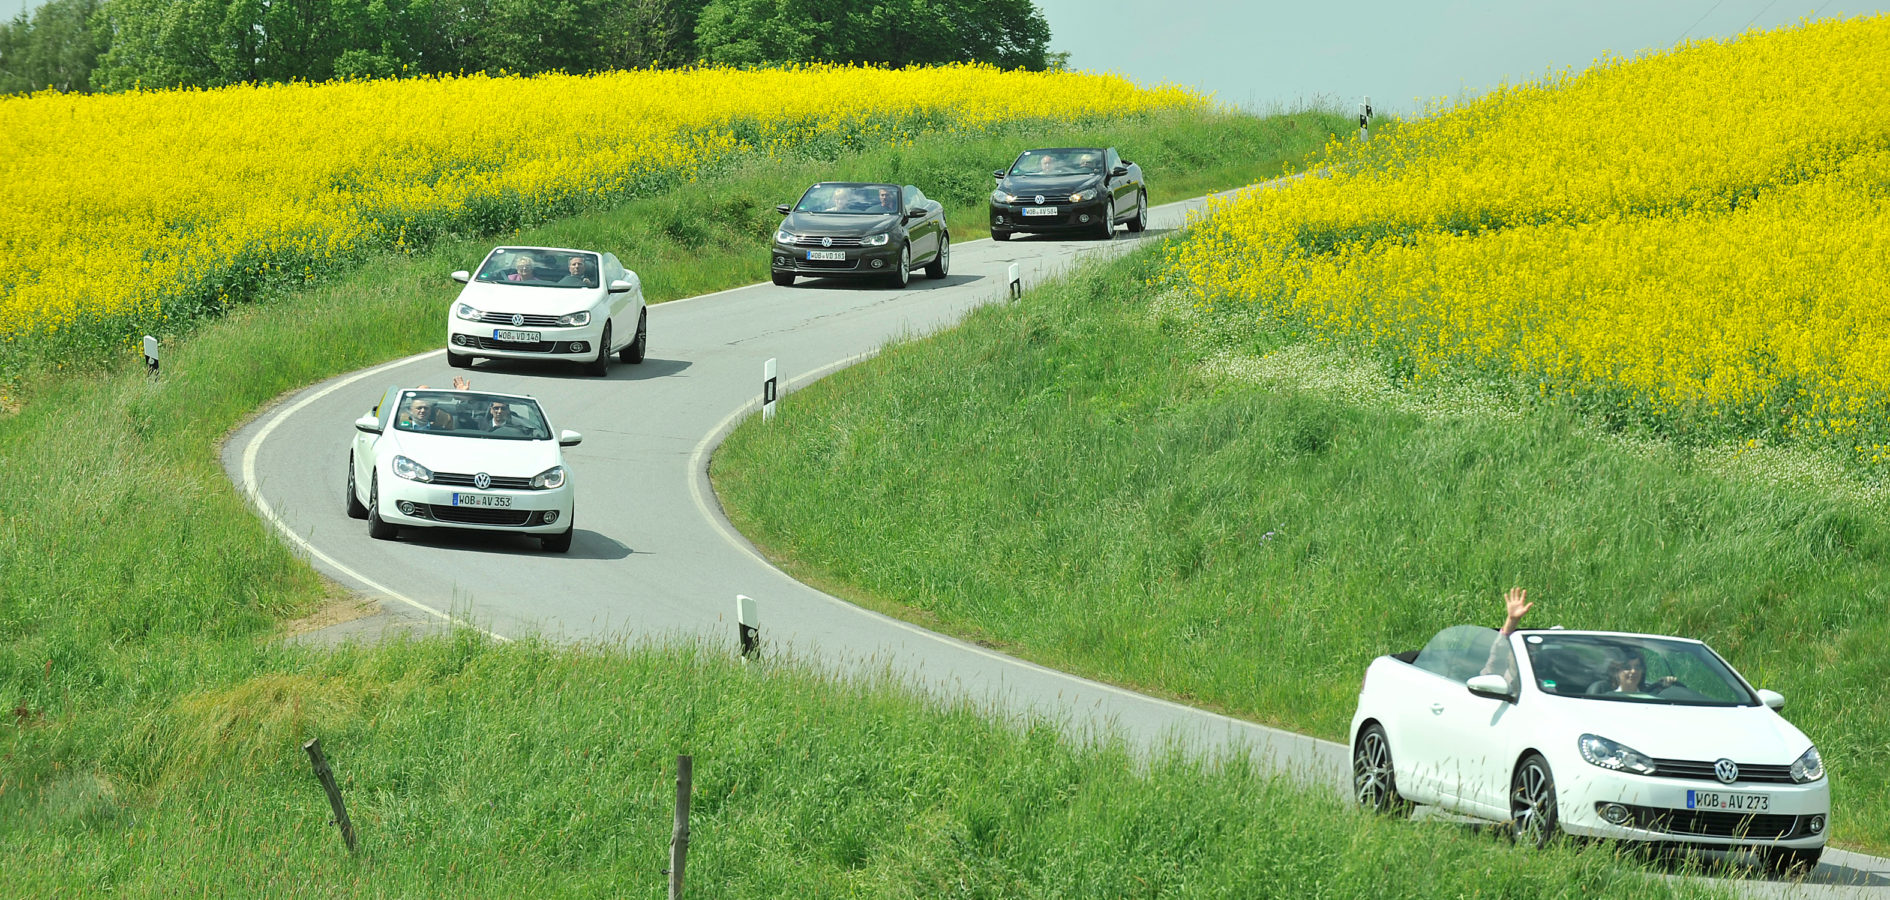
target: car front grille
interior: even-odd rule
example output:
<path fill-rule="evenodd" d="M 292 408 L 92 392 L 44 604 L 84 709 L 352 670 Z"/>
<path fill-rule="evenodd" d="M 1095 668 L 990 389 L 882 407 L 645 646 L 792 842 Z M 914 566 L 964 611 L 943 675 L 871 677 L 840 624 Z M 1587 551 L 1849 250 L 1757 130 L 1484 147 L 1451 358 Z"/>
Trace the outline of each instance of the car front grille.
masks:
<path fill-rule="evenodd" d="M 803 259 L 794 261 L 797 268 L 804 269 L 820 269 L 849 270 L 858 268 L 858 260 L 807 260 Z"/>
<path fill-rule="evenodd" d="M 1801 816 L 1770 814 L 1755 815 L 1731 812 L 1659 808 L 1628 805 L 1631 817 L 1627 824 L 1636 828 L 1678 835 L 1749 839 L 1757 841 L 1779 840 L 1799 836 Z"/>
<path fill-rule="evenodd" d="M 483 312 L 478 321 L 482 323 L 502 326 L 521 327 L 560 327 L 557 322 L 558 316 L 552 315 L 528 314 L 521 314 L 522 322 L 517 323 L 513 321 L 514 313 L 490 312 Z"/>
<path fill-rule="evenodd" d="M 490 476 L 490 489 L 509 490 L 531 490 L 530 477 Z M 474 487 L 474 475 L 462 473 L 449 473 L 435 472 L 431 484 L 464 487 Z"/>
<path fill-rule="evenodd" d="M 561 341 L 553 342 L 522 342 L 498 341 L 488 337 L 462 334 L 455 334 L 452 341 L 456 346 L 469 347 L 485 351 L 503 351 L 557 354 L 570 353 L 570 342 Z"/>
<path fill-rule="evenodd" d="M 441 504 L 427 505 L 428 517 L 444 523 L 512 527 L 525 527 L 542 523 L 542 512 L 529 510 L 495 509 L 480 507 L 459 507 Z"/>
<path fill-rule="evenodd" d="M 824 238 L 820 236 L 808 236 L 802 235 L 797 237 L 792 245 L 800 247 L 823 247 L 830 246 L 834 248 L 856 248 L 864 246 L 863 238 L 853 237 L 838 237 Z M 822 243 L 828 240 L 832 241 L 830 245 Z"/>
<path fill-rule="evenodd" d="M 1657 776 L 1686 779 L 1717 781 L 1714 762 L 1704 761 L 1655 758 L 1653 762 Z M 1733 783 L 1761 783 L 1794 784 L 1789 765 L 1769 765 L 1738 763 L 1739 776 Z"/>

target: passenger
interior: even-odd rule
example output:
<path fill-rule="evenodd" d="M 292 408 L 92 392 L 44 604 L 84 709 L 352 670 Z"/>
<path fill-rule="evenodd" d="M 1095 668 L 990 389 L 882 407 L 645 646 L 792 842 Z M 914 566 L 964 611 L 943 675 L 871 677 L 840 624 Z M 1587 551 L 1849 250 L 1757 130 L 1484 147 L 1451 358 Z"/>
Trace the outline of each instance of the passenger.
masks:
<path fill-rule="evenodd" d="M 1599 680 L 1590 685 L 1587 692 L 1592 695 L 1603 695 L 1611 693 L 1630 694 L 1651 694 L 1660 692 L 1678 681 L 1676 676 L 1669 675 L 1649 684 L 1644 681 L 1647 668 L 1644 656 L 1639 650 L 1622 647 L 1609 662 L 1607 678 Z"/>
<path fill-rule="evenodd" d="M 1035 174 L 1048 175 L 1054 174 L 1056 163 L 1052 155 L 1044 154 L 1039 157 L 1039 171 Z"/>
<path fill-rule="evenodd" d="M 1523 617 L 1534 605 L 1527 600 L 1527 590 L 1519 587 L 1511 587 L 1505 597 L 1506 619 L 1492 645 L 1488 658 L 1480 674 L 1501 674 L 1509 681 L 1512 689 L 1516 687 L 1518 671 L 1508 637 L 1517 630 Z"/>
<path fill-rule="evenodd" d="M 535 271 L 537 263 L 535 259 L 528 254 L 520 253 L 514 259 L 514 272 L 505 276 L 506 280 L 512 282 L 528 282 L 538 280 Z"/>
<path fill-rule="evenodd" d="M 450 430 L 453 426 L 450 414 L 439 408 L 430 398 L 416 397 L 411 400 L 403 413 L 401 423 L 411 430 L 420 431 L 435 431 Z"/>

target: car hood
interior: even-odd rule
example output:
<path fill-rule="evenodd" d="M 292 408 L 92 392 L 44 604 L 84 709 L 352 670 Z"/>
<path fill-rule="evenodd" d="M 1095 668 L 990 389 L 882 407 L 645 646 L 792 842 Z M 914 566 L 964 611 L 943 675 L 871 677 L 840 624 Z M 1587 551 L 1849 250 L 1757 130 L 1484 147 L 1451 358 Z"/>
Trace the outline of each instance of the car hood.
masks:
<path fill-rule="evenodd" d="M 787 216 L 781 229 L 797 235 L 845 237 L 858 237 L 892 230 L 898 223 L 901 217 L 897 215 L 832 214 L 793 212 Z"/>
<path fill-rule="evenodd" d="M 1789 765 L 1813 744 L 1806 735 L 1768 707 L 1706 707 L 1635 703 L 1544 696 L 1545 700 L 1560 706 L 1564 721 L 1571 724 L 1570 744 L 1583 733 L 1591 733 L 1620 743 L 1651 757 L 1706 761 L 1727 757 L 1743 763 Z"/>
<path fill-rule="evenodd" d="M 554 315 L 595 308 L 606 292 L 603 288 L 570 288 L 527 286 L 473 282 L 466 285 L 457 299 L 486 312 L 513 312 Z"/>
<path fill-rule="evenodd" d="M 999 183 L 998 189 L 1015 195 L 1028 196 L 1040 193 L 1066 194 L 1100 183 L 1100 177 L 1093 174 L 1080 174 L 1064 176 L 1008 176 Z"/>
<path fill-rule="evenodd" d="M 556 440 L 532 441 L 494 439 L 399 431 L 389 431 L 394 439 L 394 450 L 435 472 L 451 472 L 469 474 L 485 473 L 510 477 L 532 477 L 561 462 L 560 447 Z"/>

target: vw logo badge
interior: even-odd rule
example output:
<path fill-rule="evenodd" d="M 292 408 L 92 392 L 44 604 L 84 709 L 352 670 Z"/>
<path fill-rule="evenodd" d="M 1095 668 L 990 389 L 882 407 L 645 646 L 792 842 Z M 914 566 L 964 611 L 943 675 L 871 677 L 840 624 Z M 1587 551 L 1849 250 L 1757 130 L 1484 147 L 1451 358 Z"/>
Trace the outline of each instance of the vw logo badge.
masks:
<path fill-rule="evenodd" d="M 833 242 L 831 237 L 823 237 L 821 240 L 821 245 L 824 247 L 831 247 Z"/>
<path fill-rule="evenodd" d="M 1039 194 L 1034 196 L 1034 202 L 1038 204 L 1043 204 L 1045 201 L 1045 195 Z"/>
<path fill-rule="evenodd" d="M 522 326 L 524 322 L 524 318 L 522 314 L 515 314 L 511 318 L 511 323 L 515 326 Z"/>
<path fill-rule="evenodd" d="M 1737 780 L 1739 772 L 1737 764 L 1730 759 L 1722 758 L 1715 762 L 1714 771 L 1716 778 L 1723 783 L 1730 784 Z"/>
<path fill-rule="evenodd" d="M 477 488 L 482 490 L 487 489 L 491 486 L 491 478 L 488 473 L 480 472 L 475 475 L 473 479 L 473 485 Z M 1730 766 L 1730 762 L 1722 761 L 1722 762 Z"/>

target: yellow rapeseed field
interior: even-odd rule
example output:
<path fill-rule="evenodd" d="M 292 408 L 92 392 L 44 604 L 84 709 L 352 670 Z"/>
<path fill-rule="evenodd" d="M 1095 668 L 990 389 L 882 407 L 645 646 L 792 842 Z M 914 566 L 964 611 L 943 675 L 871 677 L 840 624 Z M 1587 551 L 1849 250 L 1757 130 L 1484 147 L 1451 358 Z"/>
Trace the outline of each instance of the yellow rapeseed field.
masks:
<path fill-rule="evenodd" d="M 738 148 L 770 153 L 797 142 L 834 134 L 869 144 L 911 139 L 916 129 L 952 131 L 1014 120 L 1059 120 L 1207 104 L 1205 98 L 1176 87 L 1145 88 L 1109 75 L 1005 72 L 976 64 L 901 71 L 825 66 L 759 71 L 718 69 L 622 72 L 592 76 L 470 77 L 161 91 L 89 96 L 48 94 L 0 100 L 0 175 L 16 196 L 0 212 L 0 341 L 85 326 L 119 332 L 243 299 L 244 288 L 271 277 L 303 275 L 362 252 L 406 248 L 411 236 L 538 212 L 557 215 L 689 178 L 705 164 Z"/>
<path fill-rule="evenodd" d="M 1656 426 L 1835 439 L 1875 460 L 1890 429 L 1890 206 L 1890 104 L 1890 17 L 1811 23 L 1719 41 L 1692 42 L 1665 54 L 1602 61 L 1580 77 L 1564 74 L 1500 91 L 1459 108 L 1441 109 L 1363 145 L 1335 146 L 1327 174 L 1226 203 L 1169 254 L 1169 276 L 1197 291 L 1200 303 L 1247 301 L 1323 340 L 1365 347 L 1419 379 L 1464 371 L 1514 380 L 1590 405 L 1621 408 Z"/>

